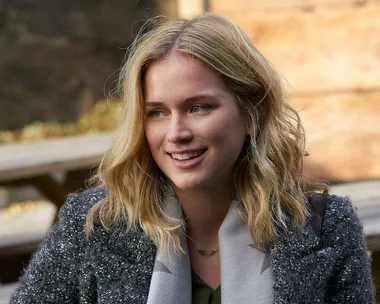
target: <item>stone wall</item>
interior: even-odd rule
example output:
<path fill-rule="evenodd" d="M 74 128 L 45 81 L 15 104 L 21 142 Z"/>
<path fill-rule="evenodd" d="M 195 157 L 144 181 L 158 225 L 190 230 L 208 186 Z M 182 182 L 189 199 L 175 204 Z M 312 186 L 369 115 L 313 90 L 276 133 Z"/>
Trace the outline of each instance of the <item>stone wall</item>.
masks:
<path fill-rule="evenodd" d="M 82 0 L 78 1 L 74 0 L 5 0 L 0 3 L 0 130 L 17 128 L 37 120 L 71 121 L 76 119 L 80 112 L 89 107 L 96 100 L 105 96 L 113 86 L 126 49 L 141 24 L 143 20 L 155 13 L 153 0 Z"/>
<path fill-rule="evenodd" d="M 306 159 L 306 172 L 312 176 L 344 181 L 362 179 L 380 178 L 380 7 L 380 0 L 245 0 L 209 0 L 211 11 L 227 15 L 244 30 L 262 53 L 268 58 L 283 77 L 289 102 L 298 110 L 307 132 L 307 149 L 311 156 Z"/>

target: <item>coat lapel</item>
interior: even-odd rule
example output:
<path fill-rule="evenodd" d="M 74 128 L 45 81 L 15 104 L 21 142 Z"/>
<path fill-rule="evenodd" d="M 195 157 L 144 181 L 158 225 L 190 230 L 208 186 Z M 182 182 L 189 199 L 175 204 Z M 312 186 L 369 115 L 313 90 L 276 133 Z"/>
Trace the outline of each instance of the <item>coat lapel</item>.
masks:
<path fill-rule="evenodd" d="M 332 272 L 334 263 L 337 257 L 336 250 L 330 247 L 325 247 L 320 237 L 316 234 L 308 219 L 302 233 L 298 234 L 291 230 L 287 232 L 282 231 L 275 246 L 271 249 L 274 297 L 274 303 L 278 304 L 293 303 L 323 303 L 327 280 L 322 278 L 328 278 Z"/>
<path fill-rule="evenodd" d="M 120 226 L 107 231 L 99 225 L 95 229 L 90 241 L 89 247 L 89 259 L 91 259 L 95 274 L 98 292 L 98 303 L 146 303 L 148 296 L 151 277 L 153 270 L 156 251 L 156 247 L 145 235 L 141 229 L 132 229 L 127 232 Z M 95 271 L 101 268 L 105 268 L 105 271 Z"/>

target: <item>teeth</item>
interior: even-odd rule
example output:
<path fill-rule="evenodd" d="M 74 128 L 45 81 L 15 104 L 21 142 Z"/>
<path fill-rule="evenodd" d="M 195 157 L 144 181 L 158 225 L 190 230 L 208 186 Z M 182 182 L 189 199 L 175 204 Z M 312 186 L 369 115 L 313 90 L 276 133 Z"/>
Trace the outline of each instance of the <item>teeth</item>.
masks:
<path fill-rule="evenodd" d="M 185 160 L 196 157 L 202 154 L 202 152 L 194 152 L 192 153 L 187 153 L 181 154 L 173 153 L 172 156 L 174 159 L 182 160 Z"/>

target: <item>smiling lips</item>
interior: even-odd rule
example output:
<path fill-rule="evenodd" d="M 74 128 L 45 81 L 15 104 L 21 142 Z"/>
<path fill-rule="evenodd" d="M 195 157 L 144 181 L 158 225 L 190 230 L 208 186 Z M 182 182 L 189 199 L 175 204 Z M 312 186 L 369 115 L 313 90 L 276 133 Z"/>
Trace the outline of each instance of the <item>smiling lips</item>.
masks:
<path fill-rule="evenodd" d="M 185 160 L 197 157 L 197 156 L 201 155 L 204 151 L 199 150 L 199 151 L 192 152 L 188 153 L 171 153 L 171 155 L 174 159 L 181 160 Z"/>
<path fill-rule="evenodd" d="M 168 153 L 171 157 L 172 160 L 175 167 L 182 169 L 184 169 L 192 167 L 196 165 L 202 160 L 202 155 L 206 152 L 206 148 L 205 150 L 200 150 L 183 153 Z"/>

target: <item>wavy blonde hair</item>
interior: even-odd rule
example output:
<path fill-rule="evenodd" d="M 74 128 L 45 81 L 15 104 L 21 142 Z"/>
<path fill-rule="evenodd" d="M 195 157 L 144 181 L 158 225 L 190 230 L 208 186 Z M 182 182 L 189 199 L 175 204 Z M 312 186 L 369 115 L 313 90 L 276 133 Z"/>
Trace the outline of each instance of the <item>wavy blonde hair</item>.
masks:
<path fill-rule="evenodd" d="M 288 218 L 298 228 L 303 227 L 307 215 L 306 196 L 315 191 L 327 190 L 325 183 L 306 180 L 302 175 L 305 137 L 299 116 L 295 110 L 284 101 L 282 85 L 278 75 L 267 60 L 255 47 L 246 34 L 227 18 L 213 13 L 205 13 L 190 20 L 178 19 L 161 21 L 156 19 L 147 24 L 154 26 L 146 33 L 140 33 L 130 49 L 128 57 L 122 69 L 119 85 L 123 101 L 123 115 L 113 143 L 103 159 L 96 175 L 92 180 L 98 187 L 107 187 L 107 198 L 93 206 L 87 217 L 87 231 L 90 235 L 95 221 L 100 221 L 104 227 L 109 228 L 116 223 L 124 223 L 127 229 L 140 226 L 156 245 L 166 248 L 173 241 L 177 249 L 181 249 L 178 236 L 178 226 L 168 222 L 161 215 L 161 204 L 169 189 L 165 177 L 154 162 L 148 147 L 144 130 L 144 105 L 143 84 L 144 74 L 151 64 L 163 58 L 171 51 L 195 58 L 220 75 L 228 86 L 235 94 L 251 128 L 251 137 L 257 147 L 254 152 L 244 149 L 234 171 L 234 184 L 243 201 L 242 215 L 248 224 L 253 240 L 259 248 L 264 248 L 275 242 L 278 232 L 277 226 L 286 226 Z"/>

